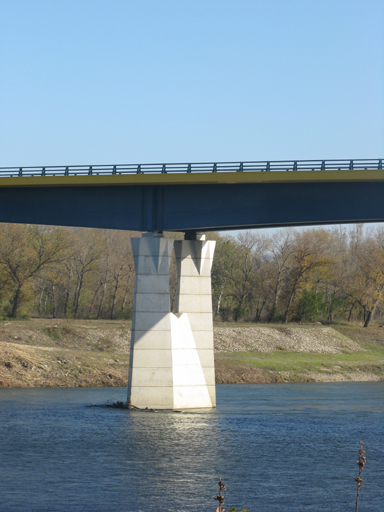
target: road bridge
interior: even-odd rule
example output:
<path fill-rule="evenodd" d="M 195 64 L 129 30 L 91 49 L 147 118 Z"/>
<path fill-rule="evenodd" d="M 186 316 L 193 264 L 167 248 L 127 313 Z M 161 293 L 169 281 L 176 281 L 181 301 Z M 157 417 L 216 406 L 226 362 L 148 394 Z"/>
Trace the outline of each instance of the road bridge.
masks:
<path fill-rule="evenodd" d="M 175 409 L 215 406 L 215 389 L 211 289 L 210 275 L 215 243 L 204 239 L 201 231 L 364 222 L 384 222 L 384 172 L 381 159 L 340 160 L 175 164 L 160 164 L 23 167 L 0 168 L 0 222 L 6 222 L 135 230 L 146 232 L 141 238 L 131 239 L 136 271 L 128 394 L 128 402 L 131 407 Z M 175 314 L 170 311 L 169 267 L 173 249 L 176 256 L 178 279 Z M 162 236 L 163 231 L 185 231 L 185 240 L 173 240 Z"/>
<path fill-rule="evenodd" d="M 165 164 L 0 168 L 0 222 L 8 222 L 136 230 L 141 231 L 200 231 L 361 222 L 384 222 L 383 200 L 384 194 L 384 172 L 381 159 L 370 160 L 350 160 L 181 164 Z"/>

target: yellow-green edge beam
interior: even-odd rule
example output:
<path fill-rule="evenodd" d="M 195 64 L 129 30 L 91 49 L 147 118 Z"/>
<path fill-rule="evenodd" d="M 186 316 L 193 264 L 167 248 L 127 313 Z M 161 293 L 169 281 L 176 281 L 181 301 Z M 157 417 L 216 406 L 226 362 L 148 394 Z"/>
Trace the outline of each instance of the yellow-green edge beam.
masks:
<path fill-rule="evenodd" d="M 384 181 L 384 170 L 328 170 L 324 171 L 290 171 L 209 173 L 191 173 L 157 174 L 105 175 L 57 176 L 4 177 L 0 177 L 0 188 L 8 187 L 79 186 L 148 185 L 173 185 L 206 184 L 279 183 L 341 182 L 355 182 Z"/>

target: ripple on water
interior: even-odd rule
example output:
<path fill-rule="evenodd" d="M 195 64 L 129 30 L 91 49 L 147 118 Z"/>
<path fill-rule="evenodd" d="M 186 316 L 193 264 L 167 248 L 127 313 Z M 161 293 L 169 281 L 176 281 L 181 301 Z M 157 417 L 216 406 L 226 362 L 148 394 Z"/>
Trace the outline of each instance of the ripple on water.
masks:
<path fill-rule="evenodd" d="M 365 484 L 361 492 L 361 511 L 382 512 L 384 500 L 384 421 L 384 383 L 334 383 L 330 384 L 224 385 L 217 387 L 218 408 L 210 411 L 168 412 L 145 412 L 85 406 L 126 399 L 125 388 L 39 389 L 0 390 L 0 509 L 9 512 L 54 512 L 191 511 L 212 511 L 215 507 L 214 497 L 220 475 L 226 484 L 226 508 L 247 506 L 249 511 L 281 512 L 322 511 L 333 512 L 353 510 L 355 495 L 354 481 L 359 439 L 364 441 L 367 454 L 367 464 L 363 474 Z"/>

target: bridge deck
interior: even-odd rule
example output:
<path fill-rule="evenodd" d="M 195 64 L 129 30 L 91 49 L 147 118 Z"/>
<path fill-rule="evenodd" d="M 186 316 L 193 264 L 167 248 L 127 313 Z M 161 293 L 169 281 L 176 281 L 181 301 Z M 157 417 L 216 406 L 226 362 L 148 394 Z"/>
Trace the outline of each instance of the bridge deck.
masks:
<path fill-rule="evenodd" d="M 121 229 L 140 231 L 199 231 L 362 222 L 384 222 L 384 172 L 381 159 L 371 160 L 268 162 L 257 163 L 215 164 L 164 164 L 141 166 L 99 166 L 87 166 L 30 168 L 0 168 L 0 222 L 8 222 Z"/>
<path fill-rule="evenodd" d="M 383 179 L 382 159 L 367 159 L 363 160 L 316 160 L 239 162 L 168 164 L 89 165 L 30 167 L 0 167 L 0 187 L 50 186 L 133 185 L 225 184 L 248 183 L 273 183 L 345 181 L 370 181 Z"/>
<path fill-rule="evenodd" d="M 162 185 L 233 184 L 260 183 L 292 183 L 341 182 L 384 181 L 384 170 L 356 170 L 341 171 L 337 170 L 321 171 L 311 171 L 289 172 L 278 171 L 268 172 L 252 172 L 240 173 L 236 172 L 220 173 L 176 174 L 92 175 L 45 176 L 0 177 L 0 187 L 14 187 L 75 186 L 152 185 Z"/>

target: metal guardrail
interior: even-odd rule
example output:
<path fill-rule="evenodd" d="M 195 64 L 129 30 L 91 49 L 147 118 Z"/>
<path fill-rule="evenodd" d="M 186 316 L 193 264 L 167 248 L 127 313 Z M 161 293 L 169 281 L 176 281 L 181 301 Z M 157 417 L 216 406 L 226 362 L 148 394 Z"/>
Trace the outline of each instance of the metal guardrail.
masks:
<path fill-rule="evenodd" d="M 383 169 L 383 159 L 360 159 L 356 160 L 307 160 L 285 161 L 256 161 L 234 162 L 189 163 L 135 164 L 103 165 L 82 165 L 60 166 L 30 167 L 0 167 L 0 177 L 60 176 L 108 175 L 158 174 L 177 173 L 251 172 L 288 171 L 316 171 L 339 170 L 379 170 Z"/>

